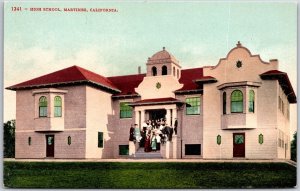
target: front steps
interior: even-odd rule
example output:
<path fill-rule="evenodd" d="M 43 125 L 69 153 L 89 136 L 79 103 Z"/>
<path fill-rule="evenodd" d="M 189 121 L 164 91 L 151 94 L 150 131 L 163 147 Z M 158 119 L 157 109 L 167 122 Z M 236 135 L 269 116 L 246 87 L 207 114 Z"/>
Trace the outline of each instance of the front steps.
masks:
<path fill-rule="evenodd" d="M 134 153 L 136 154 L 132 157 L 135 159 L 162 159 L 163 157 L 161 155 L 160 151 L 155 151 L 157 152 L 153 151 L 149 152 L 144 152 L 144 148 L 140 148 Z"/>

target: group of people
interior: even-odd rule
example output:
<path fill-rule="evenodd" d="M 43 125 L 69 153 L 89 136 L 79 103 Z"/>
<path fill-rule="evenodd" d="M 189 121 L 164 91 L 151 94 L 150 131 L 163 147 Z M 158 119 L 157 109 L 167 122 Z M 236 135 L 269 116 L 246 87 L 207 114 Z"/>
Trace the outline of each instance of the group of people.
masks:
<path fill-rule="evenodd" d="M 144 147 L 144 151 L 147 152 L 155 151 L 160 150 L 160 144 L 165 142 L 165 141 L 167 137 L 165 130 L 166 129 L 171 129 L 166 122 L 166 119 L 162 118 L 160 119 L 152 120 L 148 120 L 143 123 L 142 125 L 141 132 L 137 124 L 135 124 L 131 126 L 130 131 L 129 141 L 139 142 L 140 147 Z"/>

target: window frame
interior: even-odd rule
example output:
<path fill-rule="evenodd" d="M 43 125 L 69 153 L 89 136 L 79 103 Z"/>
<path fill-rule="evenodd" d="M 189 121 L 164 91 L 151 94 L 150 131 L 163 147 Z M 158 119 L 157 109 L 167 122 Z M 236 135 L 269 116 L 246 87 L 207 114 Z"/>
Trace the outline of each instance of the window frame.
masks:
<path fill-rule="evenodd" d="M 186 105 L 186 115 L 200 115 L 201 113 L 201 96 L 196 97 L 196 96 L 194 97 L 187 97 L 185 100 L 186 104 L 187 104 L 191 105 L 189 106 Z M 195 113 L 188 110 L 193 110 L 190 108 L 199 108 L 198 111 L 200 112 Z M 196 99 L 196 101 L 188 102 L 188 100 L 193 100 L 191 99 Z M 189 103 L 196 103 L 196 105 L 192 105 Z M 197 101 L 199 98 L 199 102 Z"/>
<path fill-rule="evenodd" d="M 47 117 L 48 115 L 48 104 L 47 97 L 45 96 L 41 96 L 39 99 L 39 117 Z M 43 113 L 42 111 L 43 109 Z"/>
<path fill-rule="evenodd" d="M 54 99 L 54 117 L 62 117 L 62 100 L 61 96 L 55 96 Z M 58 102 L 58 100 L 55 99 L 57 98 L 61 99 L 59 100 L 61 102 Z M 57 108 L 58 110 L 60 113 L 57 113 Z"/>
<path fill-rule="evenodd" d="M 103 132 L 98 132 L 98 148 L 103 148 L 104 146 L 104 137 Z"/>
<path fill-rule="evenodd" d="M 119 156 L 129 156 L 129 145 L 119 145 Z M 122 154 L 121 149 L 122 147 L 126 147 L 127 151 L 126 154 Z"/>
<path fill-rule="evenodd" d="M 244 99 L 243 92 L 241 90 L 237 89 L 236 89 L 232 91 L 231 94 L 230 98 L 231 108 L 231 113 L 243 113 L 244 111 Z M 234 112 L 233 110 L 233 106 L 234 108 L 233 104 L 236 103 L 242 104 L 241 105 L 241 110 L 234 109 L 236 110 Z M 233 100 L 234 97 L 233 97 L 235 93 L 240 93 L 241 99 L 242 100 Z M 235 99 L 237 99 L 236 97 Z"/>
<path fill-rule="evenodd" d="M 200 156 L 202 155 L 202 151 L 201 144 L 185 144 L 185 154 L 184 152 L 185 156 L 192 156 L 190 155 L 195 156 Z M 196 151 L 198 151 L 198 150 L 195 150 L 196 147 L 199 148 L 199 153 L 200 154 L 195 154 Z M 189 151 L 192 153 L 187 153 L 187 151 Z M 188 150 L 187 147 L 190 147 Z M 192 148 L 193 147 L 195 148 Z"/>
<path fill-rule="evenodd" d="M 154 65 L 151 69 L 152 76 L 157 76 L 157 69 Z"/>
<path fill-rule="evenodd" d="M 129 106 L 128 107 L 127 105 L 125 111 L 124 109 L 125 107 L 121 105 L 123 104 L 125 105 L 131 102 L 120 102 L 119 107 L 120 107 L 119 110 L 120 114 L 119 115 L 120 119 L 131 119 L 132 117 L 133 112 L 133 108 Z M 124 112 L 126 113 L 124 117 L 122 114 Z M 130 115 L 126 114 L 130 112 L 131 113 Z M 123 111 L 122 109 L 123 107 Z"/>
<path fill-rule="evenodd" d="M 168 69 L 166 65 L 164 65 L 163 64 L 162 69 L 161 75 L 168 75 Z"/>
<path fill-rule="evenodd" d="M 225 92 L 224 91 L 222 95 L 223 103 L 223 109 L 222 107 L 223 111 L 223 115 L 226 115 L 227 113 L 227 93 Z"/>
<path fill-rule="evenodd" d="M 249 103 L 248 108 L 248 112 L 251 113 L 255 113 L 255 94 L 254 90 L 249 90 L 249 100 L 248 105 Z M 251 108 L 251 105 L 253 105 L 253 108 Z"/>

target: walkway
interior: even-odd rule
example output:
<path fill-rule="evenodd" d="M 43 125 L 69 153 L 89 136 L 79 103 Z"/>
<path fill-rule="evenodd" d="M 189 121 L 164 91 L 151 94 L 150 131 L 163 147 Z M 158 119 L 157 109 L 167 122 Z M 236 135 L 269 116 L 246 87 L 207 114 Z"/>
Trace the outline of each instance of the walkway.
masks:
<path fill-rule="evenodd" d="M 237 163 L 235 162 L 242 163 L 279 163 L 281 162 L 289 164 L 295 167 L 297 167 L 297 163 L 293 161 L 289 160 L 277 160 L 279 159 L 269 160 L 270 159 L 262 160 L 242 159 L 222 159 L 218 160 L 212 159 L 136 159 L 132 158 L 116 159 L 55 159 L 51 158 L 41 159 L 20 159 L 8 158 L 4 158 L 4 161 L 25 162 L 191 162 L 195 163 L 199 162 L 200 163 L 208 163 L 212 162 L 219 163 Z"/>

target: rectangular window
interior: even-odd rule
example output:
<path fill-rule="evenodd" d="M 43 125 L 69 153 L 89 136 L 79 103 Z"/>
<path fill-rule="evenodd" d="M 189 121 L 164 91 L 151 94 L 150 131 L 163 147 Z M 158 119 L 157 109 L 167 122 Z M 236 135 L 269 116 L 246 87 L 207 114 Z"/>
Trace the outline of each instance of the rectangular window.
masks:
<path fill-rule="evenodd" d="M 201 144 L 185 144 L 185 155 L 201 155 Z"/>
<path fill-rule="evenodd" d="M 119 155 L 129 155 L 129 145 L 119 145 Z"/>
<path fill-rule="evenodd" d="M 54 117 L 61 117 L 62 115 L 62 111 L 61 113 L 62 108 L 60 107 L 54 107 Z"/>
<path fill-rule="evenodd" d="M 104 142 L 103 137 L 103 132 L 98 132 L 98 148 L 103 148 L 104 143 L 103 145 Z"/>
<path fill-rule="evenodd" d="M 128 103 L 126 102 L 121 102 L 120 105 L 120 118 L 132 118 L 132 107 L 128 106 Z"/>
<path fill-rule="evenodd" d="M 200 113 L 200 97 L 194 97 L 190 98 L 186 98 L 186 115 L 199 115 Z"/>
<path fill-rule="evenodd" d="M 39 117 L 47 117 L 47 107 L 39 107 Z"/>

